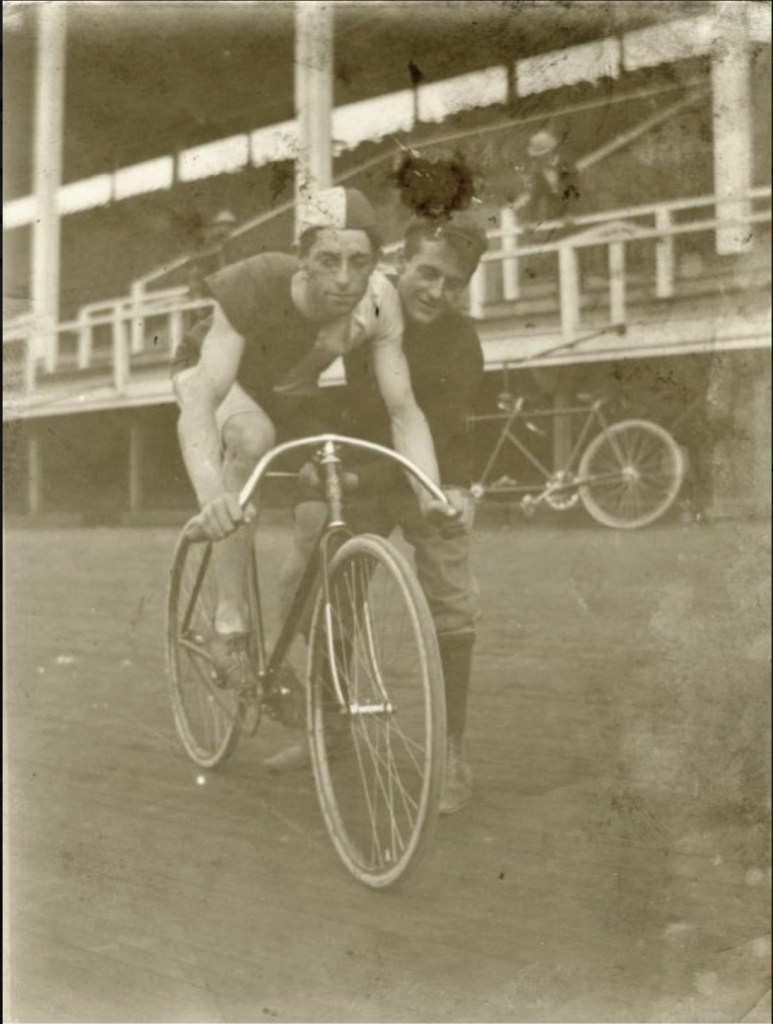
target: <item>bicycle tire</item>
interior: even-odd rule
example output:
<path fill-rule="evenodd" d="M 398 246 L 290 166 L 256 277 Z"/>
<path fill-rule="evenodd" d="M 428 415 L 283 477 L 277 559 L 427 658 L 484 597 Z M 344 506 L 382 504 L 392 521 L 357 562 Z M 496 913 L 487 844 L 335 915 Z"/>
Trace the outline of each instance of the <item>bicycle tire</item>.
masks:
<path fill-rule="evenodd" d="M 685 465 L 683 453 L 669 433 L 659 425 L 646 420 L 626 420 L 612 424 L 593 439 L 583 454 L 579 467 L 580 497 L 588 513 L 601 524 L 615 529 L 635 529 L 649 525 L 664 515 L 674 504 L 684 479 Z"/>
<path fill-rule="evenodd" d="M 345 542 L 333 558 L 328 573 L 330 602 L 322 588 L 318 591 L 309 641 L 308 685 L 308 734 L 317 793 L 325 823 L 341 862 L 357 880 L 379 890 L 405 878 L 421 861 L 431 844 L 437 823 L 445 755 L 445 700 L 442 670 L 435 631 L 427 602 L 410 565 L 390 543 L 375 535 L 358 535 Z M 347 707 L 343 711 L 333 685 L 336 678 Z"/>
<path fill-rule="evenodd" d="M 199 767 L 213 769 L 223 764 L 236 748 L 241 730 L 242 700 L 239 695 L 216 686 L 206 651 L 207 640 L 213 631 L 216 592 L 210 543 L 190 543 L 183 533 L 179 540 L 173 557 L 167 603 L 167 657 L 172 711 L 178 737 L 188 757 Z"/>

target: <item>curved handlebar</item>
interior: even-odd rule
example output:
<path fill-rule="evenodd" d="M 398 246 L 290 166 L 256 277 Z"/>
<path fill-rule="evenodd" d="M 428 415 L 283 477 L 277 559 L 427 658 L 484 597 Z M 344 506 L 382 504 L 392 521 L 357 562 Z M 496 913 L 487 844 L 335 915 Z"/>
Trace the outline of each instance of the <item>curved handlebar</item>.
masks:
<path fill-rule="evenodd" d="M 239 494 L 240 505 L 245 508 L 251 496 L 272 463 L 291 451 L 307 448 L 323 448 L 327 445 L 343 445 L 377 454 L 386 457 L 399 464 L 435 498 L 452 507 L 451 503 L 441 489 L 420 469 L 409 460 L 395 451 L 374 443 L 342 435 L 324 434 L 283 443 L 270 450 L 259 461 Z"/>
<path fill-rule="evenodd" d="M 456 510 L 442 490 L 420 469 L 409 460 L 395 451 L 374 443 L 342 435 L 323 434 L 283 443 L 270 450 L 259 460 L 238 496 L 240 506 L 244 509 L 248 504 L 253 493 L 271 465 L 278 459 L 290 452 L 308 448 L 315 448 L 323 451 L 328 446 L 345 446 L 374 453 L 390 459 L 400 465 L 436 499 L 444 504 L 456 514 Z M 206 540 L 206 535 L 198 521 L 198 517 L 193 517 L 184 528 L 185 537 L 191 542 Z"/>

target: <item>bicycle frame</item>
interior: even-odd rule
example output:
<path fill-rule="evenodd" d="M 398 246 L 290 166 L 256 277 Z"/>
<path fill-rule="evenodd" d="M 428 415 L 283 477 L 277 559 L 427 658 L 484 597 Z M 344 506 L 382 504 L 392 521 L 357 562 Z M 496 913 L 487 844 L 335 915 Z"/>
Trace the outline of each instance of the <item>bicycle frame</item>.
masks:
<path fill-rule="evenodd" d="M 339 453 L 342 446 L 369 452 L 388 458 L 399 465 L 434 497 L 451 507 L 443 491 L 421 470 L 400 454 L 374 443 L 339 435 L 326 434 L 279 444 L 259 460 L 239 495 L 239 502 L 243 509 L 247 505 L 274 463 L 291 452 L 310 448 L 324 471 L 325 500 L 328 510 L 326 521 L 314 546 L 273 648 L 267 651 L 259 587 L 258 560 L 253 544 L 251 551 L 254 568 L 254 592 L 250 596 L 256 631 L 258 672 L 267 697 L 271 696 L 277 671 L 283 662 L 295 637 L 321 568 L 325 598 L 329 603 L 328 577 L 327 568 L 336 544 L 341 539 L 353 535 L 345 521 L 343 492 L 340 471 L 342 461 Z"/>
<path fill-rule="evenodd" d="M 524 494 L 526 503 L 532 506 L 562 490 L 573 490 L 583 482 L 571 475 L 588 440 L 596 428 L 603 431 L 608 429 L 608 423 L 601 409 L 603 401 L 597 398 L 591 405 L 566 406 L 559 409 L 540 409 L 523 411 L 523 398 L 518 398 L 512 410 L 497 414 L 474 416 L 473 422 L 494 421 L 505 422 L 494 449 L 487 462 L 476 487 L 480 496 L 486 493 L 486 482 L 501 452 L 508 442 L 539 472 L 544 483 L 508 484 L 502 487 L 493 488 L 487 493 L 512 494 Z M 577 418 L 582 415 L 586 417 L 569 453 L 561 465 L 550 468 L 543 463 L 513 430 L 517 421 L 523 421 L 528 429 L 537 430 L 529 420 L 540 417 L 555 419 L 559 414 Z M 540 492 L 536 498 L 529 499 L 528 495 L 536 490 Z"/>

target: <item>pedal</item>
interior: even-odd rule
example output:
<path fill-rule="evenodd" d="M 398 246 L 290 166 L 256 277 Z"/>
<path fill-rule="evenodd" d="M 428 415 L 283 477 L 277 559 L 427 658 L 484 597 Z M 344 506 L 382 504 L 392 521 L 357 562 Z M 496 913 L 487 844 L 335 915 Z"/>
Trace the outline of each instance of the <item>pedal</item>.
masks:
<path fill-rule="evenodd" d="M 306 719 L 306 694 L 303 686 L 291 666 L 283 666 L 273 675 L 266 702 L 266 708 L 271 717 L 289 728 L 299 729 L 304 727 Z"/>
<path fill-rule="evenodd" d="M 244 700 L 240 702 L 238 713 L 239 726 L 242 732 L 249 736 L 254 736 L 259 726 L 261 719 L 261 702 L 256 699 L 254 700 Z"/>

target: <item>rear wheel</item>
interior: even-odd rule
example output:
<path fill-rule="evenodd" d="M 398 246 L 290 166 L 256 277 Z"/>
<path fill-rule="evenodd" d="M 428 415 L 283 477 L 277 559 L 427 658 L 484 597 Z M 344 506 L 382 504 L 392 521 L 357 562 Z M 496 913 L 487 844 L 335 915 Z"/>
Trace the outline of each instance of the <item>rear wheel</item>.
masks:
<path fill-rule="evenodd" d="M 341 861 L 358 880 L 376 889 L 393 884 L 416 865 L 429 846 L 436 826 L 445 754 L 445 707 L 442 671 L 434 627 L 426 600 L 410 566 L 390 544 L 377 536 L 363 535 L 350 538 L 334 556 L 329 571 L 329 603 L 320 589 L 309 642 L 309 731 L 316 786 L 326 824 Z"/>
<path fill-rule="evenodd" d="M 581 499 L 589 514 L 602 524 L 613 528 L 632 529 L 646 526 L 661 517 L 673 504 L 682 485 L 685 469 L 683 453 L 669 433 L 658 425 L 643 419 L 618 422 L 607 428 L 592 441 L 583 455 L 579 469 Z"/>
<path fill-rule="evenodd" d="M 239 694 L 217 685 L 208 651 L 208 643 L 213 633 L 217 596 L 211 543 L 190 543 L 183 535 L 177 545 L 172 565 L 167 612 L 167 647 L 172 709 L 177 733 L 188 756 L 200 767 L 214 768 L 223 763 L 234 750 L 239 738 L 243 699 Z"/>

